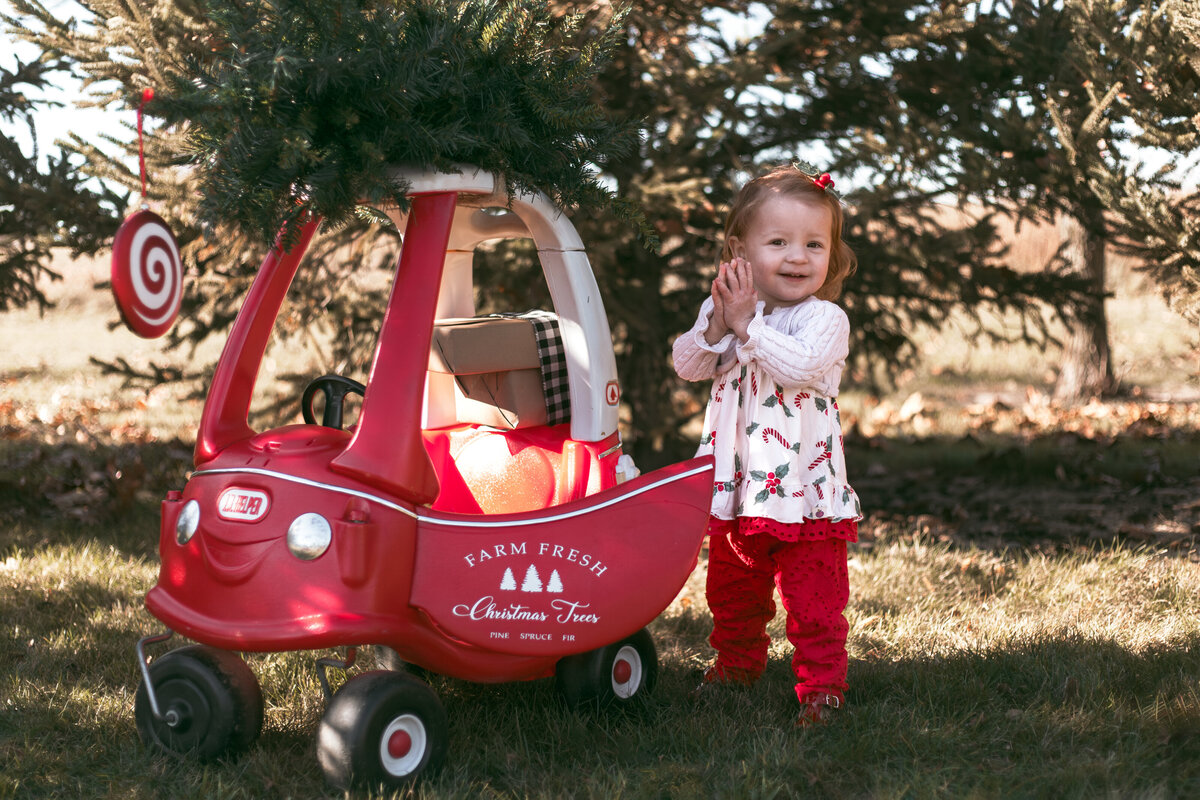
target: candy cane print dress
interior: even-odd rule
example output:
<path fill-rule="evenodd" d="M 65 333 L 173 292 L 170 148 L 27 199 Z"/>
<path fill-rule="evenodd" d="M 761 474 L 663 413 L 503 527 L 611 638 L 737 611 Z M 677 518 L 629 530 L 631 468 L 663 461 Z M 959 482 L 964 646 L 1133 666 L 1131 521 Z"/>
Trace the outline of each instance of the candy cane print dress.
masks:
<path fill-rule="evenodd" d="M 838 305 L 812 297 L 765 315 L 762 301 L 747 329 L 747 341 L 739 343 L 732 332 L 712 346 L 703 337 L 714 307 L 710 296 L 703 304 L 695 326 L 676 340 L 673 351 L 676 370 L 685 380 L 713 380 L 698 455 L 712 454 L 716 459 L 711 515 L 726 520 L 742 517 L 766 518 L 786 524 L 817 520 L 837 521 L 861 519 L 860 501 L 847 480 L 837 397 L 841 374 L 848 354 L 849 321 Z"/>

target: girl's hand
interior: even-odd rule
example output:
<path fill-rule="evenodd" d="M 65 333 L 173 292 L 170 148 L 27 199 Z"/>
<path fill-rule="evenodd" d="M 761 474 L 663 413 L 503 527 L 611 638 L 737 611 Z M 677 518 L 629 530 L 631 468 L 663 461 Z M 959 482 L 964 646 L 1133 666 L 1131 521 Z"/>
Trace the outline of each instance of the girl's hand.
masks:
<path fill-rule="evenodd" d="M 724 325 L 735 333 L 743 343 L 748 337 L 747 329 L 755 314 L 758 298 L 753 279 L 750 263 L 742 258 L 734 258 L 729 262 L 721 265 L 717 282 L 714 282 L 714 297 L 720 295 L 724 316 Z"/>
<path fill-rule="evenodd" d="M 704 338 L 710 345 L 714 345 L 722 339 L 730 330 L 725 321 L 724 301 L 718 287 L 725 285 L 727 264 L 723 263 L 719 266 L 718 274 L 711 285 L 710 294 L 714 303 L 714 309 L 709 324 L 704 333 Z"/>

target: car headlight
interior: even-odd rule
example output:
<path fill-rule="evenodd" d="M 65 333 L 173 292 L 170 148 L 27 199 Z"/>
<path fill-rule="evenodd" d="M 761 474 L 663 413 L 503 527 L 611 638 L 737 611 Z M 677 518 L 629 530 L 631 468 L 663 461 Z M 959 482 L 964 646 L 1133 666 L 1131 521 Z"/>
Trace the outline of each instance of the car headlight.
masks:
<path fill-rule="evenodd" d="M 321 515 L 314 513 L 306 513 L 295 518 L 289 527 L 287 535 L 288 550 L 295 556 L 303 560 L 312 560 L 318 558 L 328 549 L 332 538 L 332 530 L 328 521 Z"/>
<path fill-rule="evenodd" d="M 177 519 L 175 528 L 177 542 L 181 545 L 187 544 L 197 531 L 200 520 L 200 510 L 199 503 L 193 498 L 183 506 Z"/>

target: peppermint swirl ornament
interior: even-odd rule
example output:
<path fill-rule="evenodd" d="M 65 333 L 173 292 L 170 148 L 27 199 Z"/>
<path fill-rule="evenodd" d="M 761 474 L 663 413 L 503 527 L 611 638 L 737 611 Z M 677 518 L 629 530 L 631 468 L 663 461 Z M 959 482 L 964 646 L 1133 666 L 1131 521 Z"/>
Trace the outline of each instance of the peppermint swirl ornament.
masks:
<path fill-rule="evenodd" d="M 181 258 L 175 238 L 162 218 L 150 211 L 143 209 L 128 217 L 121 225 L 114 240 L 111 273 L 112 290 L 123 321 L 133 331 L 144 338 L 157 338 L 168 330 L 177 316 L 181 305 L 183 276 Z"/>
<path fill-rule="evenodd" d="M 126 326 L 143 338 L 157 338 L 169 329 L 179 312 L 182 295 L 182 265 L 177 242 L 164 220 L 143 205 L 143 209 L 124 219 L 114 238 L 111 271 L 111 285 L 120 314 Z M 154 89 L 146 88 L 142 93 L 137 116 L 138 151 L 143 204 L 147 196 L 143 125 L 144 107 L 154 96 Z"/>

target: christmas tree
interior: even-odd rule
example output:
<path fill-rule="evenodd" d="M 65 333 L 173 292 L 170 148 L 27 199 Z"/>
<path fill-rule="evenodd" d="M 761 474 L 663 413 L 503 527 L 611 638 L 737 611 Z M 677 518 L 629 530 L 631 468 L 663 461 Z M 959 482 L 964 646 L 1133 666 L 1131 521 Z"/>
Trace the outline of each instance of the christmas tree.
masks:
<path fill-rule="evenodd" d="M 499 588 L 504 591 L 515 591 L 517 588 L 514 575 L 511 568 L 505 568 Z"/>
<path fill-rule="evenodd" d="M 543 591 L 543 585 L 539 574 L 535 566 L 531 564 L 528 568 L 521 586 L 521 591 L 525 592 L 536 593 Z"/>
<path fill-rule="evenodd" d="M 278 0 L 268 3 L 208 0 L 209 16 L 216 31 L 208 52 L 167 64 L 165 97 L 156 111 L 187 130 L 187 156 L 201 172 L 201 216 L 215 225 L 230 220 L 271 242 L 284 224 L 311 213 L 335 226 L 349 222 L 362 201 L 372 206 L 405 205 L 405 184 L 391 172 L 397 166 L 451 170 L 464 163 L 502 175 L 509 190 L 541 190 L 563 207 L 585 207 L 613 213 L 628 223 L 642 218 L 600 181 L 596 169 L 631 149 L 638 136 L 633 123 L 613 117 L 591 97 L 591 81 L 620 37 L 620 16 L 604 30 L 583 32 L 581 16 L 553 16 L 543 4 L 521 0 L 464 3 L 445 0 L 325 0 Z"/>

